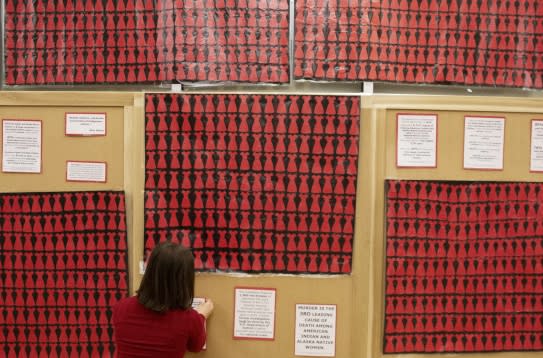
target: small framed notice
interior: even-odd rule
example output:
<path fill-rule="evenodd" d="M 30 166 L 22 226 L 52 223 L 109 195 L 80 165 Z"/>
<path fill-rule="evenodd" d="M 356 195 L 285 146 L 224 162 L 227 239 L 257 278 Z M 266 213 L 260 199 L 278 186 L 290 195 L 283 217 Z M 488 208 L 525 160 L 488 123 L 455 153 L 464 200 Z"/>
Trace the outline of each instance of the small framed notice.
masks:
<path fill-rule="evenodd" d="M 192 308 L 196 308 L 205 302 L 206 302 L 206 298 L 202 297 L 193 297 Z M 207 342 L 205 342 L 203 348 L 204 350 L 207 349 Z M 204 329 L 206 329 L 207 331 L 206 322 L 204 322 L 204 323 Z"/>
<path fill-rule="evenodd" d="M 235 288 L 234 331 L 233 338 L 239 339 L 273 340 L 275 331 L 275 311 L 276 289 L 248 288 Z"/>
<path fill-rule="evenodd" d="M 42 120 L 2 120 L 2 171 L 13 173 L 41 173 L 42 159 Z"/>
<path fill-rule="evenodd" d="M 543 172 L 543 120 L 537 119 L 531 120 L 531 134 L 530 167 L 530 172 Z"/>
<path fill-rule="evenodd" d="M 66 165 L 66 180 L 74 182 L 96 182 L 105 183 L 107 180 L 107 162 L 92 162 L 72 161 L 68 161 Z"/>
<path fill-rule="evenodd" d="M 295 356 L 307 356 L 330 357 L 335 356 L 336 328 L 336 317 L 337 305 L 332 305 L 296 304 L 295 342 Z"/>
<path fill-rule="evenodd" d="M 106 113 L 65 113 L 65 134 L 68 136 L 106 136 Z"/>
<path fill-rule="evenodd" d="M 438 118 L 436 114 L 397 114 L 397 142 L 396 163 L 397 167 L 416 167 L 435 168 L 437 165 L 437 134 Z"/>
<path fill-rule="evenodd" d="M 503 170 L 504 150 L 505 122 L 505 117 L 484 117 L 466 116 L 464 128 L 464 169 Z"/>

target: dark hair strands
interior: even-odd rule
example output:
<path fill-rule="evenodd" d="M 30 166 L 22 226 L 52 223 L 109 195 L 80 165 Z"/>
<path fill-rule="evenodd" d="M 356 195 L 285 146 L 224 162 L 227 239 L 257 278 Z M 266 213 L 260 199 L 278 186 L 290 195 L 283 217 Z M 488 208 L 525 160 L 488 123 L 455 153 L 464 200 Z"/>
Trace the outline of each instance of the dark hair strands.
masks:
<path fill-rule="evenodd" d="M 143 277 L 139 288 L 137 292 L 138 301 L 147 308 L 157 312 L 166 312 L 173 309 L 186 309 L 191 307 L 194 295 L 194 283 L 195 279 L 194 262 L 194 258 L 191 251 L 180 244 L 169 242 L 165 242 L 157 245 L 153 250 L 151 254 Z"/>

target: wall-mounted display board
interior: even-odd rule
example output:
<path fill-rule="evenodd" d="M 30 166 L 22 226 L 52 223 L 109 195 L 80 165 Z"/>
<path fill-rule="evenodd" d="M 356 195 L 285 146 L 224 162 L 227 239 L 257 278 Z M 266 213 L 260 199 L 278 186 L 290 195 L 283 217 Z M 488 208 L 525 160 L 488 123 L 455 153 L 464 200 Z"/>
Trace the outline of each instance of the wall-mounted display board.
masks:
<path fill-rule="evenodd" d="M 377 358 L 407 355 L 418 358 L 427 353 L 463 353 L 462 357 L 473 358 L 482 352 L 489 357 L 539 357 L 543 348 L 542 296 L 541 266 L 539 262 L 543 256 L 540 205 L 543 177 L 530 169 L 532 151 L 530 143 L 532 119 L 542 118 L 543 108 L 538 99 L 428 96 L 370 96 L 362 99 L 362 129 L 371 151 L 362 150 L 361 158 L 367 165 L 368 173 L 362 171 L 360 181 L 369 184 L 361 188 L 361 197 L 366 198 L 357 209 L 364 213 L 361 222 L 361 245 L 365 250 L 355 250 L 352 261 L 361 265 L 352 273 L 363 272 L 360 284 L 354 283 L 354 299 L 363 307 L 353 312 L 355 322 L 368 322 L 352 329 L 361 337 L 353 346 L 353 356 Z M 437 115 L 437 165 L 433 167 L 398 167 L 397 162 L 397 119 L 399 114 Z M 464 168 L 465 117 L 501 119 L 507 123 L 503 128 L 503 169 Z M 481 153 L 486 150 L 486 146 L 480 146 Z"/>
<path fill-rule="evenodd" d="M 510 1 L 468 0 L 446 1 L 437 0 L 415 1 L 402 0 L 360 1 L 298 0 L 296 4 L 295 49 L 294 53 L 295 61 L 294 76 L 298 79 L 339 81 L 379 81 L 428 84 L 451 84 L 493 86 L 543 88 L 543 61 L 540 54 L 543 48 L 543 8 L 539 0 Z"/>
<path fill-rule="evenodd" d="M 193 1 L 183 2 L 171 0 L 147 1 L 130 0 L 126 1 L 87 0 L 83 1 L 5 0 L 5 84 L 10 85 L 55 85 L 152 83 L 184 81 L 270 83 L 285 83 L 289 81 L 288 52 L 289 26 L 289 4 L 288 0 L 260 1 Z"/>
<path fill-rule="evenodd" d="M 248 201 L 251 186 L 259 188 L 261 175 L 271 184 L 284 186 L 285 176 L 292 175 L 289 185 L 298 186 L 296 177 L 305 178 L 306 172 L 296 173 L 296 166 L 308 167 L 308 139 L 328 139 L 316 142 L 320 150 L 315 152 L 318 160 L 324 159 L 324 164 L 317 163 L 322 171 L 315 171 L 314 192 L 318 194 L 312 205 L 318 206 L 318 196 L 332 197 L 316 187 L 322 185 L 317 178 L 323 177 L 322 168 L 335 154 L 327 154 L 326 148 L 335 138 L 352 138 L 349 151 L 336 152 L 337 158 L 348 159 L 359 152 L 359 140 L 347 134 L 358 132 L 359 96 L 253 95 L 196 93 L 192 94 L 147 94 L 145 123 L 136 124 L 137 132 L 128 150 L 141 154 L 137 168 L 147 168 L 149 176 L 139 169 L 146 180 L 134 186 L 134 254 L 141 259 L 153 236 L 144 236 L 145 226 L 155 217 L 143 215 L 151 200 L 155 200 L 152 195 L 142 196 L 150 183 L 164 193 L 158 198 L 165 198 L 171 184 L 176 182 L 190 193 L 196 194 L 197 210 L 204 202 L 211 212 L 219 212 L 220 207 L 211 205 L 215 196 L 219 195 L 220 203 L 224 203 L 226 191 L 214 187 L 215 173 L 219 175 L 220 185 L 236 185 L 236 189 L 229 191 L 231 205 L 237 205 L 237 197 L 240 192 L 243 205 L 260 205 L 263 201 L 261 194 L 267 195 L 266 204 L 273 204 L 273 197 L 281 194 L 293 202 L 295 189 L 273 191 L 269 186 L 264 186 L 260 193 L 254 192 L 255 202 Z M 279 272 L 256 271 L 252 274 L 218 271 L 198 272 L 196 282 L 196 295 L 213 299 L 216 308 L 207 325 L 208 338 L 206 351 L 198 354 L 204 357 L 294 357 L 295 337 L 295 304 L 302 302 L 309 304 L 332 304 L 338 306 L 336 345 L 336 356 L 351 357 L 351 337 L 352 279 L 350 275 L 323 275 L 306 275 L 299 272 L 289 275 Z M 251 339 L 234 339 L 235 289 L 241 287 L 268 288 L 276 291 L 275 314 L 275 327 L 273 340 Z M 220 246 L 220 250 L 235 253 L 240 247 L 233 246 L 242 230 L 231 229 L 231 246 Z M 183 164 L 187 167 L 184 171 L 170 169 L 170 176 L 163 165 L 168 162 Z M 178 201 L 180 207 L 191 202 L 185 191 L 171 197 Z M 282 207 L 277 212 L 295 216 L 296 209 L 286 210 L 282 198 L 275 204 Z M 347 177 L 356 177 L 358 162 L 350 160 L 347 167 L 353 166 Z M 238 213 L 245 215 L 248 211 L 245 206 L 230 211 L 234 221 Z M 253 171 L 248 163 L 261 168 L 255 172 L 259 180 L 249 181 L 248 177 Z M 211 189 L 206 200 L 202 202 L 203 185 Z M 342 180 L 346 175 L 343 166 L 346 162 L 338 162 Z M 154 172 L 147 167 L 151 161 L 160 165 Z M 338 187 L 336 194 L 354 199 L 354 192 L 347 197 Z M 253 145 L 254 158 L 250 163 L 249 145 Z M 245 173 L 240 187 L 235 177 Z M 137 287 L 141 276 L 136 275 L 132 286 Z M 261 224 L 247 221 L 248 229 Z M 177 180 L 180 171 L 187 182 Z M 165 160 L 167 152 L 172 152 L 171 161 Z M 161 217 L 165 218 L 165 208 L 160 207 Z M 213 243 L 213 236 L 208 236 L 205 242 Z M 281 166 L 281 170 L 274 173 L 274 165 Z M 245 244 L 247 236 L 242 236 L 239 242 Z M 276 212 L 269 207 L 261 212 Z M 335 202 L 338 208 L 347 203 Z M 228 171 L 233 177 L 226 181 Z M 274 254 L 271 248 L 265 256 Z M 354 238 L 357 233 L 350 233 L 349 237 Z M 243 166 L 236 164 L 239 157 Z M 344 125 L 352 119 L 350 127 Z M 306 245 L 301 239 L 297 244 Z M 285 245 L 280 240 L 276 245 Z M 285 145 L 287 137 L 291 143 Z M 275 173 L 277 180 L 271 181 Z M 190 180 L 196 180 L 193 187 Z M 265 237 L 271 239 L 271 233 Z"/>
<path fill-rule="evenodd" d="M 4 170 L 0 174 L 0 191 L 6 192 L 29 191 L 101 190 L 108 189 L 123 190 L 124 181 L 124 119 L 134 105 L 134 94 L 100 94 L 84 92 L 74 93 L 54 93 L 34 92 L 30 93 L 14 92 L 6 92 L 0 99 L 0 125 L 7 123 L 27 123 L 27 119 L 40 124 L 41 134 L 41 149 L 39 157 L 41 170 L 31 173 L 19 171 L 15 172 Z M 107 132 L 104 127 L 105 123 L 100 126 L 100 135 L 72 135 L 66 132 L 66 113 L 100 113 L 107 116 Z M 67 168 L 68 162 L 101 163 L 100 172 L 79 171 L 76 177 L 67 175 L 74 172 Z M 13 155 L 11 167 L 25 164 Z M 18 137 L 26 133 L 17 128 Z M 0 153 L 5 160 L 7 153 Z M 23 140 L 30 141 L 27 135 Z M 14 137 L 18 142 L 22 140 Z M 5 142 L 1 145 L 5 149 Z M 28 159 L 28 154 L 23 157 Z"/>
<path fill-rule="evenodd" d="M 387 286 L 385 183 L 427 182 L 443 185 L 468 183 L 478 185 L 489 183 L 502 188 L 500 195 L 507 194 L 507 183 L 518 184 L 521 194 L 543 182 L 541 174 L 531 169 L 531 157 L 538 152 L 531 144 L 530 137 L 537 144 L 537 136 L 532 136 L 532 122 L 543 117 L 541 99 L 471 97 L 409 96 L 370 96 L 290 94 L 192 94 L 90 93 L 2 92 L 0 96 L 0 119 L 41 119 L 43 135 L 43 171 L 39 173 L 0 173 L 0 191 L 39 197 L 48 192 L 125 191 L 127 225 L 131 293 L 140 281 L 138 265 L 144 256 L 147 240 L 155 239 L 144 235 L 149 216 L 145 216 L 146 205 L 157 198 L 146 194 L 146 184 L 157 183 L 158 202 L 170 205 L 176 199 L 179 207 L 185 202 L 204 203 L 210 211 L 218 212 L 220 207 L 206 204 L 216 197 L 226 198 L 222 191 L 215 190 L 202 201 L 204 190 L 196 190 L 201 183 L 215 185 L 214 176 L 217 171 L 222 185 L 237 185 L 229 192 L 231 205 L 237 204 L 237 195 L 241 193 L 242 204 L 256 205 L 264 200 L 251 202 L 247 188 L 254 188 L 262 183 L 256 180 L 238 181 L 234 177 L 253 172 L 259 160 L 250 161 L 250 153 L 256 153 L 263 158 L 284 166 L 281 171 L 266 170 L 266 161 L 260 166 L 265 179 L 293 177 L 286 187 L 300 185 L 308 173 L 290 170 L 288 165 L 303 167 L 316 164 L 305 151 L 310 145 L 311 134 L 315 140 L 313 155 L 319 159 L 337 158 L 338 178 L 332 195 L 347 197 L 357 204 L 352 216 L 351 248 L 347 255 L 351 257 L 349 270 L 340 274 L 332 272 L 320 272 L 316 275 L 303 271 L 286 274 L 282 272 L 198 272 L 196 282 L 196 296 L 213 299 L 216 309 L 207 323 L 207 351 L 199 353 L 203 358 L 272 357 L 296 357 L 296 304 L 336 306 L 334 352 L 336 357 L 380 358 L 401 355 L 410 350 L 409 342 L 402 345 L 403 353 L 385 353 L 385 338 L 397 333 L 386 330 L 385 315 L 392 321 L 396 312 L 387 310 L 385 291 L 394 286 Z M 234 339 L 235 289 L 241 287 L 266 288 L 276 291 L 275 312 L 274 340 Z M 463 151 L 466 116 L 481 118 L 504 118 L 503 170 L 465 169 Z M 401 167 L 397 165 L 397 114 L 436 117 L 436 133 L 436 166 Z M 104 136 L 72 136 L 65 133 L 65 113 L 107 113 L 107 130 Z M 67 161 L 107 162 L 107 179 L 105 183 L 65 181 Z M 496 353 L 497 349 L 510 348 L 496 345 L 495 350 L 484 353 L 491 358 L 537 358 L 542 352 L 514 351 Z M 537 332 L 537 318 L 533 323 L 527 313 L 515 321 L 515 327 L 521 327 L 523 316 L 525 329 Z M 519 269 L 505 279 L 507 284 L 517 277 L 516 285 L 532 285 L 533 279 L 524 284 L 518 275 L 528 275 L 529 271 Z M 188 194 L 169 196 L 170 201 L 164 200 L 175 179 Z M 510 215 L 498 223 L 504 228 L 509 221 L 509 230 L 524 230 L 524 221 L 515 229 L 515 218 Z M 189 182 L 176 179 L 180 170 L 172 171 L 172 163 L 187 164 L 182 171 Z M 495 202 L 490 204 L 493 211 L 498 205 L 506 212 L 516 211 L 515 205 Z M 537 250 L 538 237 L 526 238 L 527 250 Z M 486 240 L 496 239 L 499 250 L 503 250 L 505 240 L 515 240 L 500 235 Z M 159 168 L 170 168 L 170 171 L 146 173 L 151 162 Z M 522 258 L 513 264 L 511 255 L 504 259 L 507 265 L 522 267 Z M 236 208 L 231 216 L 238 220 L 236 216 L 249 211 L 242 206 Z M 519 201 L 519 213 L 531 205 L 531 201 Z M 494 271 L 489 270 L 474 273 L 484 275 L 496 274 L 501 260 Z M 462 357 L 474 358 L 479 356 L 465 349 Z M 269 190 L 261 192 L 271 198 L 281 192 Z M 417 324 L 429 313 L 430 302 L 425 311 L 421 312 Z M 360 110 L 357 103 L 362 102 L 362 120 L 355 125 Z M 427 337 L 421 334 L 417 342 L 431 341 L 430 332 Z M 167 218 L 165 208 L 160 207 L 161 213 L 159 221 Z M 220 241 L 220 249 L 237 249 Z M 408 353 L 411 358 L 421 358 L 423 353 Z M 444 205 L 459 207 L 460 203 L 450 201 Z M 520 295 L 513 307 L 524 304 Z M 531 334 L 522 347 L 527 348 L 532 339 Z M 342 216 L 344 211 L 335 210 L 334 217 Z M 396 258 L 390 255 L 390 264 L 393 269 Z M 473 286 L 475 277 L 469 276 L 466 280 Z M 311 189 L 311 193 L 325 196 L 323 192 Z M 178 153 L 167 157 L 176 145 Z M 230 180 L 226 181 L 226 172 L 233 173 Z M 353 183 L 355 190 L 343 191 Z M 537 300 L 541 291 L 532 291 Z M 514 250 L 524 250 L 521 242 Z M 226 145 L 222 151 L 217 150 L 219 144 Z M 414 264 L 413 255 L 405 259 Z M 487 255 L 495 248 L 489 244 Z M 513 247 L 513 241 L 507 241 L 507 247 Z M 456 218 L 447 216 L 452 225 Z M 256 227 L 255 220 L 246 227 Z M 478 288 L 483 284 L 483 276 L 478 282 Z M 208 235 L 203 242 L 215 239 Z M 448 269 L 455 266 L 453 257 Z M 327 151 L 328 143 L 332 149 L 331 155 Z M 284 158 L 292 158 L 286 166 Z M 532 304 L 532 296 L 524 307 Z M 285 145 L 285 138 L 294 138 Z M 403 223 L 408 220 L 401 212 Z M 296 210 L 292 215 L 296 224 Z M 233 239 L 238 234 L 231 230 Z M 517 191 L 514 185 L 509 193 Z M 327 346 L 327 355 L 333 350 Z M 242 235 L 240 243 L 248 237 Z M 52 202 L 44 199 L 43 205 Z M 316 152 L 317 142 L 321 149 Z M 350 120 L 350 126 L 343 126 Z"/>
<path fill-rule="evenodd" d="M 128 294 L 128 269 L 126 223 L 123 192 L 102 191 L 84 192 L 20 193 L 0 194 L 0 305 L 2 309 L 0 324 L 0 351 L 3 357 L 26 357 L 31 358 L 40 356 L 63 357 L 99 357 L 114 356 L 115 349 L 111 317 L 113 303 Z"/>
<path fill-rule="evenodd" d="M 345 96 L 275 95 L 200 95 L 150 94 L 146 97 L 145 251 L 150 251 L 159 241 L 172 240 L 192 247 L 198 270 L 213 271 L 331 274 L 350 273 L 353 242 L 355 201 L 358 161 L 359 115 L 359 97 Z"/>
<path fill-rule="evenodd" d="M 129 240 L 132 229 L 133 184 L 138 178 L 124 171 L 133 169 L 134 153 L 124 151 L 125 137 L 131 137 L 133 120 L 138 112 L 143 119 L 143 95 L 129 93 L 57 92 L 0 92 L 0 125 L 32 119 L 40 123 L 41 172 L 0 172 L 0 304 L 2 311 L 0 322 L 0 355 L 7 357 L 70 356 L 106 357 L 114 355 L 113 331 L 110 320 L 112 304 L 129 293 L 133 254 L 129 251 L 131 244 Z M 106 180 L 95 182 L 87 179 L 98 177 L 90 168 L 69 171 L 85 181 L 68 181 L 66 168 L 68 163 L 93 163 L 108 167 Z M 99 114 L 83 120 L 80 115 L 77 128 L 95 128 L 99 134 L 85 130 L 74 136 L 66 131 L 66 113 L 77 114 Z M 29 128 L 16 126 L 7 131 L 14 143 L 36 143 L 37 138 Z M 20 155 L 15 155 L 11 159 L 18 165 Z"/>
<path fill-rule="evenodd" d="M 543 183 L 390 180 L 386 182 L 386 272 L 384 346 L 384 353 L 408 353 L 522 351 L 543 350 L 543 212 Z"/>
<path fill-rule="evenodd" d="M 43 170 L 41 174 L 12 173 L 0 173 L 0 191 L 4 193 L 23 193 L 28 196 L 57 195 L 66 195 L 72 192 L 124 191 L 126 204 L 126 232 L 128 240 L 129 284 L 131 294 L 140 283 L 139 264 L 144 251 L 145 133 L 145 118 L 144 97 L 143 93 L 55 92 L 1 92 L 0 97 L 0 118 L 39 118 L 43 125 Z M 337 307 L 335 350 L 337 357 L 351 357 L 352 347 L 351 338 L 352 276 L 347 274 L 321 275 L 306 275 L 262 274 L 256 275 L 214 272 L 197 274 L 195 295 L 213 300 L 216 308 L 207 324 L 207 351 L 197 354 L 203 358 L 272 357 L 294 357 L 295 343 L 295 307 L 296 303 L 333 305 Z M 273 340 L 249 339 L 234 339 L 234 307 L 235 291 L 237 287 L 269 288 L 276 292 L 274 333 Z M 67 135 L 65 125 L 66 113 L 106 113 L 107 121 L 105 135 Z M 75 182 L 66 180 L 66 162 L 107 163 L 107 182 Z M 56 242 L 59 250 L 84 243 L 84 239 L 71 240 Z M 343 99 L 353 98 L 352 110 L 359 113 L 358 105 L 359 97 L 339 96 Z M 300 116 L 305 124 L 313 122 L 310 109 L 307 115 Z M 353 139 L 351 150 L 358 152 L 359 141 Z M 31 203 L 38 210 L 41 204 L 39 198 Z M 330 122 L 332 137 L 336 136 L 334 123 Z M 240 112 L 239 116 L 249 123 L 249 116 Z M 95 243 L 90 239 L 88 249 L 94 251 Z M 45 218 L 45 227 L 52 221 L 52 215 Z M 305 98 L 327 98 L 335 96 L 306 96 Z M 52 351 L 51 356 L 55 356 L 57 347 L 50 344 Z M 345 102 L 333 103 L 333 111 Z M 106 357 L 111 347 L 108 342 L 105 355 L 96 355 Z M 51 205 L 51 200 L 43 200 L 43 206 Z M 112 274 L 113 279 L 107 282 L 111 284 L 118 282 Z M 62 254 L 57 254 L 59 262 L 63 261 Z M 94 284 L 92 273 L 88 281 Z M 86 221 L 91 225 L 93 215 Z M 43 345 L 42 352 L 46 352 L 47 345 Z M 231 120 L 230 125 L 236 125 L 236 120 Z M 84 177 L 89 176 L 89 171 L 84 171 Z M 33 241 L 25 239 L 26 246 Z M 261 112 L 258 121 L 265 116 Z M 108 226 L 116 221 L 109 220 Z M 89 262 L 95 257 L 89 255 Z M 82 355 L 88 351 L 85 346 Z M 105 260 L 115 260 L 110 256 Z M 89 300 L 94 299 L 94 291 Z M 93 200 L 87 200 L 89 206 Z M 86 315 L 83 308 L 81 315 Z M 104 336 L 102 342 L 107 342 Z M 354 171 L 356 175 L 356 161 Z"/>

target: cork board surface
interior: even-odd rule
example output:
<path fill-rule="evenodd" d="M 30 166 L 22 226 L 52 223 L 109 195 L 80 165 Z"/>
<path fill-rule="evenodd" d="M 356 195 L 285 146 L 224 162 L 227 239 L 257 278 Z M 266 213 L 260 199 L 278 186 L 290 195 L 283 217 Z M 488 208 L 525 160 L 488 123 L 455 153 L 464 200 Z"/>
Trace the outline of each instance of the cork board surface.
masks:
<path fill-rule="evenodd" d="M 124 157 L 123 120 L 124 113 L 122 107 L 97 106 L 24 106 L 12 105 L 8 106 L 0 106 L 0 120 L 42 120 L 42 174 L 10 173 L 0 172 L 0 191 L 4 192 L 27 191 L 49 191 L 119 189 L 123 189 L 123 161 Z M 65 135 L 65 112 L 87 113 L 106 112 L 106 124 L 107 130 L 105 136 L 83 137 Z M 94 161 L 107 163 L 107 183 L 98 183 L 66 182 L 66 161 Z"/>

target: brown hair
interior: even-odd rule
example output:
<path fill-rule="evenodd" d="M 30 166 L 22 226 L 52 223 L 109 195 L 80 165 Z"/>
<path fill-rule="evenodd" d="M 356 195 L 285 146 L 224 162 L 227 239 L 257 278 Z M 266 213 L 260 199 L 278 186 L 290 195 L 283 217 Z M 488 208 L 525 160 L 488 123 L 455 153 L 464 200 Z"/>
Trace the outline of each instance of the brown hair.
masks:
<path fill-rule="evenodd" d="M 194 264 L 194 258 L 190 250 L 179 244 L 169 242 L 165 242 L 157 245 L 152 251 L 139 288 L 137 292 L 138 301 L 146 307 L 157 312 L 165 312 L 172 309 L 184 309 L 189 308 L 192 304 L 194 293 L 194 283 L 195 279 Z"/>

